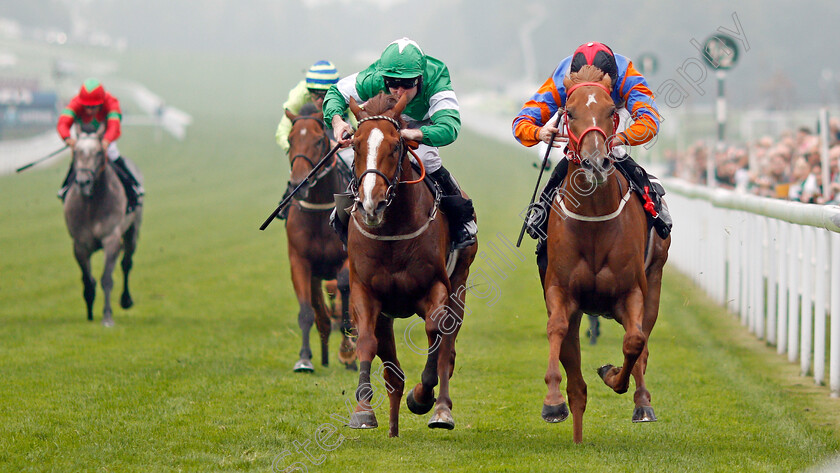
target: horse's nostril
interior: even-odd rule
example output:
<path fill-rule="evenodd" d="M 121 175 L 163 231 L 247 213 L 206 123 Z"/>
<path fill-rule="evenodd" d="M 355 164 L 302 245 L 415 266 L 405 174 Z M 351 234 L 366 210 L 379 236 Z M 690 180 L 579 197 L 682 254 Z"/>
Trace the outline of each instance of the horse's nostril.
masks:
<path fill-rule="evenodd" d="M 375 214 L 380 214 L 384 211 L 387 206 L 387 205 L 385 201 L 380 201 L 377 205 L 375 209 Z"/>

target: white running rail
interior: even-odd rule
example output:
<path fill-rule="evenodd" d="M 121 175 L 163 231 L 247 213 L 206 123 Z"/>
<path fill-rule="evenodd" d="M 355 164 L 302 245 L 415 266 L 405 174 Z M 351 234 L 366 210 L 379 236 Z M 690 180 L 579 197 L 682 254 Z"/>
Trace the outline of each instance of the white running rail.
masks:
<path fill-rule="evenodd" d="M 812 375 L 817 385 L 825 384 L 826 356 L 829 361 L 829 384 L 832 397 L 840 397 L 840 232 L 840 207 L 797 203 L 736 193 L 731 191 L 694 185 L 675 179 L 667 179 L 664 184 L 669 193 L 666 199 L 675 222 L 669 261 L 691 278 L 715 300 L 740 317 L 741 323 L 759 338 L 776 347 L 779 354 L 786 354 L 790 362 L 800 361 L 802 376 Z"/>

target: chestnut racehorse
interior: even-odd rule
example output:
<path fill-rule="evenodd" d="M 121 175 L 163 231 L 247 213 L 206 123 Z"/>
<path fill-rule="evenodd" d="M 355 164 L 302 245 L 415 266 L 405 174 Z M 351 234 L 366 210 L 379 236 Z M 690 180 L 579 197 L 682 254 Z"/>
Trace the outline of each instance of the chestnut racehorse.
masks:
<path fill-rule="evenodd" d="M 360 363 L 359 383 L 356 393 L 357 404 L 348 424 L 351 428 L 373 428 L 378 426 L 372 404 L 371 362 L 377 354 L 383 363 L 381 370 L 388 393 L 390 407 L 389 436 L 394 437 L 399 433 L 399 411 L 405 380 L 397 356 L 393 327 L 395 317 L 406 318 L 416 314 L 423 318 L 428 341 L 427 360 L 419 383 L 409 392 L 406 401 L 410 412 L 420 415 L 435 409 L 428 424 L 430 428 L 454 429 L 449 384 L 455 365 L 455 340 L 463 318 L 467 276 L 477 250 L 477 244 L 453 253 L 448 272 L 447 261 L 450 238 L 447 216 L 438 211 L 440 191 L 433 194 L 423 182 L 422 173 L 412 169 L 407 146 L 399 131 L 404 125 L 401 116 L 409 96 L 403 95 L 398 101 L 394 96 L 381 93 L 365 103 L 363 111 L 352 97 L 349 107 L 360 122 L 353 138 L 355 157 L 354 203 L 348 224 L 348 248 L 351 286 L 350 301 L 351 313 L 358 330 L 357 350 Z M 434 390 L 439 381 L 441 385 L 436 399 Z"/>
<path fill-rule="evenodd" d="M 662 271 L 667 258 L 670 238 L 663 240 L 647 229 L 645 212 L 640 201 L 632 195 L 627 179 L 613 165 L 610 146 L 617 122 L 616 107 L 610 93 L 611 78 L 593 66 L 584 66 L 579 72 L 571 74 L 563 80 L 567 95 L 565 112 L 566 128 L 569 137 L 570 159 L 568 175 L 553 201 L 548 223 L 547 252 L 548 266 L 541 274 L 548 317 L 547 332 L 550 351 L 545 381 L 548 389 L 541 414 L 546 422 L 559 422 L 567 419 L 570 407 L 573 418 L 573 438 L 576 443 L 582 442 L 582 421 L 587 399 L 587 387 L 582 376 L 579 331 L 582 313 L 599 314 L 617 320 L 625 329 L 622 348 L 624 361 L 621 367 L 603 365 L 598 371 L 606 385 L 619 394 L 627 392 L 631 373 L 636 382 L 634 422 L 655 421 L 650 394 L 645 385 L 644 378 L 648 357 L 648 339 L 658 315 Z M 560 389 L 561 375 L 557 360 L 562 363 L 567 375 L 568 408 Z"/>
<path fill-rule="evenodd" d="M 344 298 L 349 298 L 349 278 L 346 266 L 347 255 L 339 238 L 329 225 L 329 215 L 334 207 L 334 193 L 343 191 L 348 180 L 342 178 L 337 166 L 338 157 L 334 157 L 333 162 L 315 176 L 295 194 L 286 223 L 288 250 L 293 285 L 299 304 L 298 322 L 302 332 L 302 346 L 299 360 L 293 368 L 298 372 L 310 372 L 314 370 L 309 340 L 310 329 L 315 322 L 320 335 L 323 366 L 328 366 L 328 340 L 331 329 L 330 315 L 325 304 L 322 282 L 337 279 L 339 290 Z M 317 162 L 329 151 L 330 143 L 321 113 L 305 105 L 298 116 L 286 109 L 286 115 L 293 123 L 289 136 L 289 153 L 291 172 L 291 186 L 296 187 L 314 167 Z M 342 324 L 343 337 L 338 357 L 350 370 L 356 367 L 353 343 L 349 336 L 351 329 L 349 315 L 345 309 Z"/>

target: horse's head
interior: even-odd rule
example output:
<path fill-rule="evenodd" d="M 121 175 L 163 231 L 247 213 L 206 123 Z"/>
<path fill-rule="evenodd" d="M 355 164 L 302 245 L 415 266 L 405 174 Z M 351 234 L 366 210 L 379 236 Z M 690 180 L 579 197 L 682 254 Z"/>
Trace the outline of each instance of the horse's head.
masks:
<path fill-rule="evenodd" d="M 350 108 L 358 120 L 359 124 L 353 138 L 353 145 L 355 153 L 355 164 L 354 168 L 357 206 L 366 225 L 374 227 L 382 224 L 385 210 L 393 198 L 402 173 L 402 161 L 406 148 L 399 131 L 404 125 L 401 115 L 408 101 L 408 95 L 403 95 L 398 101 L 395 96 L 381 93 L 365 103 L 363 110 L 351 96 Z"/>
<path fill-rule="evenodd" d="M 314 105 L 306 104 L 297 115 L 288 110 L 284 110 L 286 115 L 293 124 L 288 138 L 289 144 L 289 154 L 291 173 L 290 179 L 292 187 L 298 186 L 318 162 L 329 150 L 329 139 L 327 134 L 322 112 L 317 110 Z M 314 177 L 297 192 L 296 197 L 306 199 L 310 189 L 332 168 L 327 165 L 322 173 Z"/>
<path fill-rule="evenodd" d="M 101 139 L 105 132 L 105 128 L 103 124 L 95 133 L 88 133 L 82 132 L 76 127 L 77 140 L 73 149 L 73 165 L 75 177 L 75 182 L 83 195 L 88 197 L 92 195 L 94 184 L 104 170 L 107 163 L 107 159 L 105 155 L 105 150 L 102 148 Z"/>
<path fill-rule="evenodd" d="M 618 116 L 615 103 L 611 97 L 611 77 L 594 66 L 586 65 L 577 72 L 571 74 L 564 79 L 564 84 L 567 94 L 565 113 L 565 124 L 569 138 L 570 157 L 572 161 L 582 165 L 585 169 L 594 173 L 596 181 L 601 182 L 605 180 L 611 163 L 609 159 L 611 144 L 618 122 Z"/>

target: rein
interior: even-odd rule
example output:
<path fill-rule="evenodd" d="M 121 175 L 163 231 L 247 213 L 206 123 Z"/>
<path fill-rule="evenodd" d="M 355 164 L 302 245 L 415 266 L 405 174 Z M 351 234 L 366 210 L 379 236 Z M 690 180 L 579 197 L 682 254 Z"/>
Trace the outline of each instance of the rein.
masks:
<path fill-rule="evenodd" d="M 568 113 L 564 111 L 563 118 L 563 124 L 564 130 L 569 138 L 570 145 L 567 148 L 566 153 L 569 160 L 577 165 L 581 165 L 582 159 L 579 153 L 580 147 L 580 143 L 587 134 L 591 132 L 596 132 L 602 135 L 606 143 L 609 138 L 604 130 L 596 125 L 588 128 L 581 133 L 579 137 L 574 134 L 569 126 Z M 581 87 L 588 86 L 594 86 L 599 87 L 605 91 L 611 99 L 611 95 L 610 90 L 601 83 L 593 82 L 583 82 L 570 87 L 566 95 L 567 102 L 573 92 Z M 613 116 L 613 131 L 617 129 L 619 122 L 619 117 L 617 113 Z"/>

